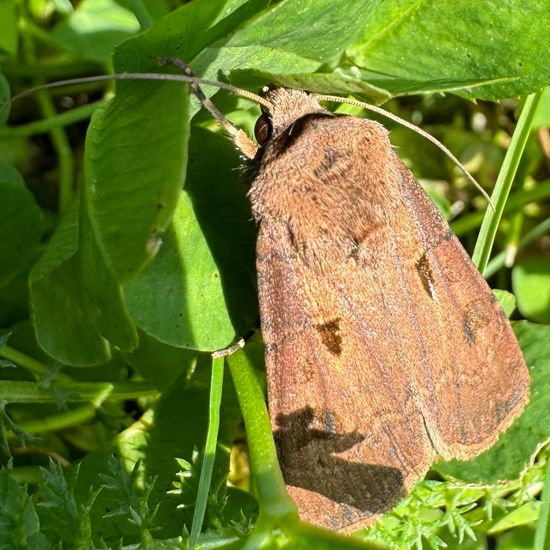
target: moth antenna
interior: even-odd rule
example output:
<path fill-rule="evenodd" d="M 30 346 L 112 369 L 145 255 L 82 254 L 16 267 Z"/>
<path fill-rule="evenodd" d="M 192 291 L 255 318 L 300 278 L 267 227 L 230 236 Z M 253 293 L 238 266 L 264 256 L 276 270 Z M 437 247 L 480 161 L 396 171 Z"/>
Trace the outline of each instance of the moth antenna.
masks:
<path fill-rule="evenodd" d="M 494 212 L 495 206 L 488 194 L 469 172 L 465 167 L 452 153 L 449 149 L 438 140 L 427 132 L 415 125 L 402 118 L 379 107 L 353 99 L 336 96 L 320 94 L 312 94 L 313 97 L 319 101 L 325 101 L 349 104 L 358 106 L 381 115 L 415 132 L 434 144 L 449 157 L 458 168 L 459 168 L 486 199 Z"/>
<path fill-rule="evenodd" d="M 256 145 L 243 130 L 237 127 L 223 115 L 215 105 L 204 93 L 198 81 L 189 83 L 192 91 L 201 103 L 228 133 L 238 148 L 247 158 L 251 159 L 255 157 L 257 149 Z M 157 59 L 158 65 L 173 65 L 180 69 L 186 76 L 195 78 L 190 66 L 178 57 L 162 57 Z M 234 92 L 240 95 L 256 101 L 266 106 L 271 104 L 259 96 L 238 88 L 232 87 Z"/>
<path fill-rule="evenodd" d="M 108 75 L 98 75 L 87 77 L 82 77 L 71 79 L 67 79 L 45 84 L 28 89 L 12 97 L 12 102 L 16 101 L 44 90 L 74 85 L 106 81 L 129 80 L 148 80 L 171 81 L 200 84 L 230 91 L 240 96 L 251 100 L 262 105 L 269 110 L 273 107 L 270 102 L 260 96 L 246 90 L 238 88 L 227 83 L 205 79 L 194 76 L 160 73 L 142 73 L 125 72 Z"/>

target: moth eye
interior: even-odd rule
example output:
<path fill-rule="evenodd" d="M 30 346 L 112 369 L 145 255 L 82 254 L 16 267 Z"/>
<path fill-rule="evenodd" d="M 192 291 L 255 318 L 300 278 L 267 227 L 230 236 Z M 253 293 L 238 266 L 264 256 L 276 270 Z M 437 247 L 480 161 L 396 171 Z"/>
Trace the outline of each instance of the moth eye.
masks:
<path fill-rule="evenodd" d="M 271 123 L 267 115 L 263 114 L 258 119 L 255 124 L 254 133 L 256 140 L 260 146 L 267 142 L 271 135 Z"/>

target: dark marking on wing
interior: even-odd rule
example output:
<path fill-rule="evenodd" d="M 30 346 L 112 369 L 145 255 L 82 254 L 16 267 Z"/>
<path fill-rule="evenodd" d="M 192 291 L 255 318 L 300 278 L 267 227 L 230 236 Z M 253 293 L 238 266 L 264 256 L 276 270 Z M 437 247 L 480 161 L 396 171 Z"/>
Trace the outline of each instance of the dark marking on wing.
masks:
<path fill-rule="evenodd" d="M 475 336 L 473 328 L 470 321 L 468 317 L 464 317 L 462 320 L 462 329 L 467 341 L 468 345 L 472 346 L 475 342 Z"/>
<path fill-rule="evenodd" d="M 326 349 L 331 353 L 337 356 L 341 355 L 342 350 L 341 346 L 342 342 L 342 337 L 340 333 L 340 318 L 337 318 L 322 324 L 315 325 L 315 328 L 321 336 L 321 340 Z"/>
<path fill-rule="evenodd" d="M 324 148 L 323 154 L 323 158 L 320 164 L 315 167 L 314 171 L 314 175 L 318 178 L 322 178 L 327 176 L 327 174 L 342 155 L 338 150 L 332 147 L 328 146 Z"/>
<path fill-rule="evenodd" d="M 425 252 L 416 263 L 415 267 L 420 277 L 423 286 L 425 290 L 432 299 L 435 299 L 435 285 L 432 270 Z"/>

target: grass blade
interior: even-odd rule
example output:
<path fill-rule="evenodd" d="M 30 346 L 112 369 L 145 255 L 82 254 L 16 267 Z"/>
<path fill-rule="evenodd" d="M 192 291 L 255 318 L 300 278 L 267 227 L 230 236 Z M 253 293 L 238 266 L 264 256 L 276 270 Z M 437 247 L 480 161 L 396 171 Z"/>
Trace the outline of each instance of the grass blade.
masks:
<path fill-rule="evenodd" d="M 524 149 L 531 130 L 534 117 L 542 99 L 543 89 L 536 93 L 528 96 L 525 101 L 515 130 L 501 169 L 491 198 L 495 206 L 495 210 L 487 209 L 478 237 L 472 260 L 482 274 L 487 265 L 498 227 Z"/>

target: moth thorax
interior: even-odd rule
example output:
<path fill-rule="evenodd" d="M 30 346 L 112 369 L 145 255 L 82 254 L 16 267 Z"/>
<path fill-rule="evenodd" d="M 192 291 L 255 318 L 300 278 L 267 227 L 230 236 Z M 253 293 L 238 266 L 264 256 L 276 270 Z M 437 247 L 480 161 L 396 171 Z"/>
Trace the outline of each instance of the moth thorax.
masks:
<path fill-rule="evenodd" d="M 270 112 L 273 130 L 275 134 L 291 125 L 295 121 L 305 115 L 317 112 L 327 112 L 318 102 L 318 101 L 303 91 L 281 88 L 270 91 L 265 98 L 273 105 L 271 112 Z"/>

